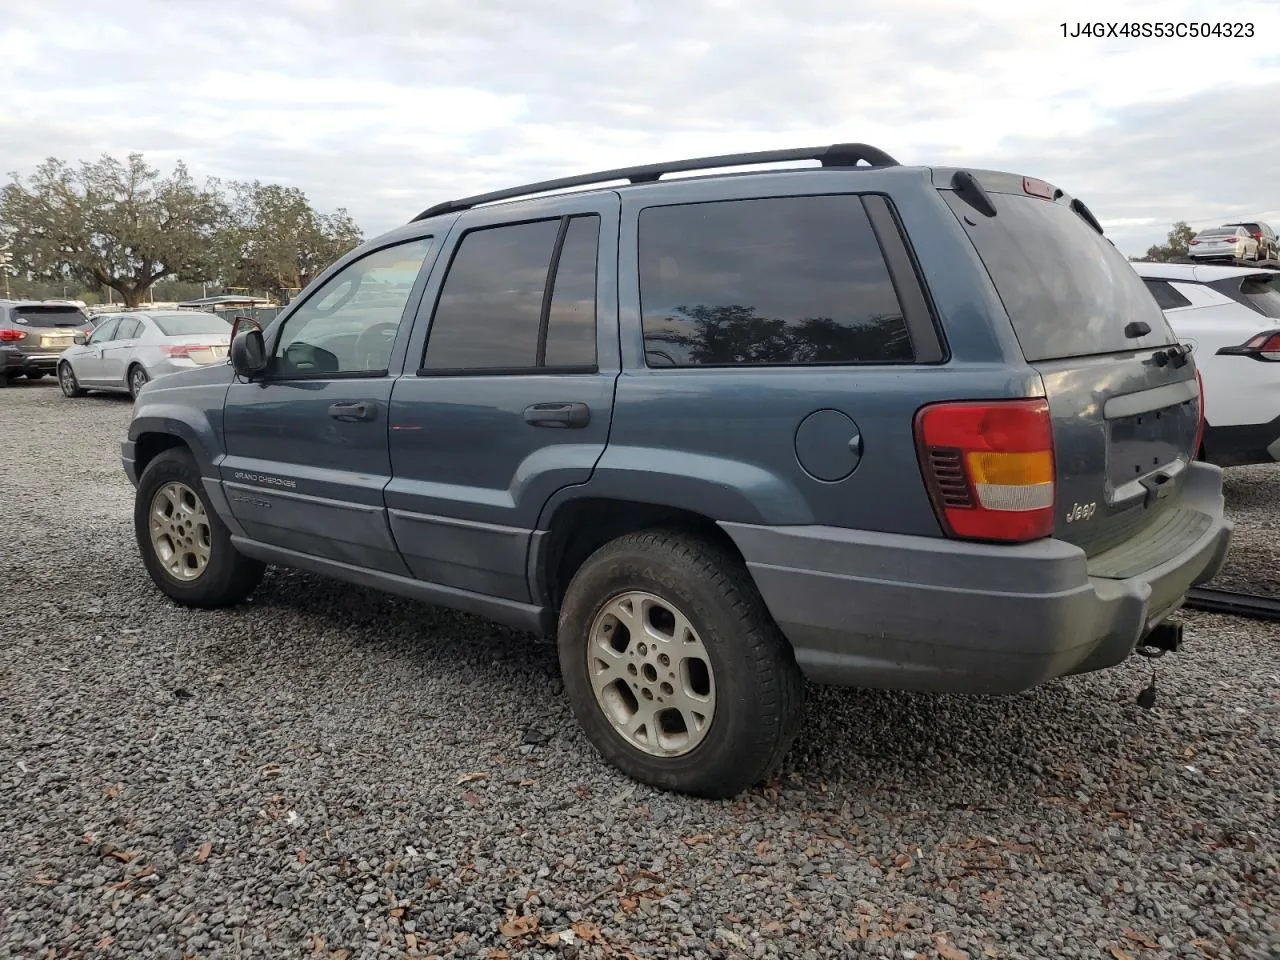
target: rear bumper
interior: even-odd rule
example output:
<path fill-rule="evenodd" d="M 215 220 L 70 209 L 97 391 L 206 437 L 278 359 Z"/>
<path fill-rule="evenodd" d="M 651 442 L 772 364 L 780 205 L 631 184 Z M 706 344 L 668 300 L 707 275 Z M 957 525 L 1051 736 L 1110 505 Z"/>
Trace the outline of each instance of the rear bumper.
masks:
<path fill-rule="evenodd" d="M 1210 580 L 1223 565 L 1233 528 L 1224 515 L 1220 468 L 1196 463 L 1191 469 L 1180 506 L 1205 514 L 1204 532 L 1178 554 L 1136 576 L 1120 579 L 1092 576 L 1083 550 L 1054 539 L 1019 546 L 998 546 L 812 526 L 772 527 L 725 523 L 721 525 L 736 542 L 771 613 L 791 643 L 805 676 L 818 683 L 956 693 L 1016 693 L 1065 675 L 1107 668 L 1129 658 L 1142 636 L 1181 606 L 1188 588 Z"/>
<path fill-rule="evenodd" d="M 1225 467 L 1272 463 L 1280 460 L 1280 416 L 1269 422 L 1218 427 L 1206 426 L 1203 442 L 1206 459 L 1211 463 Z"/>
<path fill-rule="evenodd" d="M 24 353 L 19 350 L 11 349 L 0 350 L 0 367 L 8 374 L 25 372 L 29 370 L 50 373 L 54 372 L 60 357 L 60 353 Z"/>

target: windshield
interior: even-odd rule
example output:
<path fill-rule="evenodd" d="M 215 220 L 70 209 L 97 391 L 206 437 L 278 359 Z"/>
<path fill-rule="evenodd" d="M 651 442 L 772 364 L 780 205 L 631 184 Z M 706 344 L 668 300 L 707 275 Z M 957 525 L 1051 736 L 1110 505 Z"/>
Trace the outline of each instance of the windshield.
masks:
<path fill-rule="evenodd" d="M 215 314 L 194 311 L 189 314 L 175 314 L 153 315 L 152 320 L 164 336 L 179 336 L 207 334 L 212 335 L 224 335 L 229 337 L 232 324 L 222 317 Z"/>
<path fill-rule="evenodd" d="M 48 328 L 55 327 L 83 327 L 89 325 L 88 317 L 75 306 L 28 306 L 16 308 L 13 312 L 14 323 L 27 326 Z"/>
<path fill-rule="evenodd" d="M 952 190 L 942 190 L 942 194 L 965 227 L 1007 311 L 1024 356 L 1030 362 L 1120 352 L 1171 344 L 1177 341 L 1157 303 L 1127 259 L 1068 205 L 1023 195 L 989 191 L 998 214 L 994 217 L 974 216 L 971 208 Z M 1139 340 L 1125 336 L 1125 327 L 1136 320 L 1148 324 L 1151 333 Z"/>
<path fill-rule="evenodd" d="M 1207 285 L 1266 316 L 1280 319 L 1280 286 L 1277 286 L 1277 277 L 1263 275 L 1247 277 L 1243 279 L 1231 278 L 1212 282 Z"/>

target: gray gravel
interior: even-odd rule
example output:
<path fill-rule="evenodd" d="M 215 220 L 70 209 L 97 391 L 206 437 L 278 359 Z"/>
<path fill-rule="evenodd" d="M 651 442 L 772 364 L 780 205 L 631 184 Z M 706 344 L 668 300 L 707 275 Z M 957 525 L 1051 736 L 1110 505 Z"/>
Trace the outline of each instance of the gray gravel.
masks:
<path fill-rule="evenodd" d="M 144 577 L 129 530 L 131 492 L 116 461 L 130 403 L 101 396 L 66 402 L 51 382 L 0 389 L 0 494 L 6 539 L 0 578 L 0 957 L 757 957 L 1126 958 L 1280 957 L 1280 627 L 1188 613 L 1189 652 L 1158 664 L 1159 703 L 1148 713 L 1133 703 L 1152 671 L 1146 660 L 1007 700 L 812 690 L 805 733 L 780 780 L 731 803 L 708 803 L 662 794 L 624 780 L 595 757 L 566 711 L 552 649 L 475 619 L 290 572 L 272 571 L 251 605 L 233 612 L 191 613 L 165 603 Z M 1264 506 L 1280 473 L 1262 469 L 1232 480 L 1230 496 Z M 1276 526 L 1252 535 L 1260 559 L 1276 555 Z"/>

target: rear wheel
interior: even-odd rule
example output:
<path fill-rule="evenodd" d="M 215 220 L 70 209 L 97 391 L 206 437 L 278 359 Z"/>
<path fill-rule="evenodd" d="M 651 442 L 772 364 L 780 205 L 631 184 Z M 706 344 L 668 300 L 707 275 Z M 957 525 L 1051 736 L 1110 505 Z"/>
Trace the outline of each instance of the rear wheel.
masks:
<path fill-rule="evenodd" d="M 128 376 L 129 394 L 135 400 L 143 386 L 148 382 L 149 378 L 144 368 L 136 365 L 130 369 Z"/>
<path fill-rule="evenodd" d="M 70 363 L 64 361 L 58 367 L 58 380 L 64 396 L 71 398 L 78 398 L 84 396 L 85 392 L 79 385 Z"/>
<path fill-rule="evenodd" d="M 229 532 L 207 500 L 198 466 L 186 449 L 171 449 L 157 456 L 144 470 L 136 491 L 134 513 L 135 535 L 147 572 L 163 593 L 184 606 L 208 608 L 230 607 L 246 598 L 263 578 L 264 565 L 237 552 L 231 542 Z"/>
<path fill-rule="evenodd" d="M 599 549 L 583 565 L 569 585 L 560 614 L 558 645 L 566 692 L 577 719 L 597 750 L 624 773 L 651 786 L 709 798 L 731 797 L 772 774 L 790 747 L 801 719 L 802 678 L 791 651 L 737 558 L 713 542 L 675 531 L 649 531 L 624 536 Z"/>

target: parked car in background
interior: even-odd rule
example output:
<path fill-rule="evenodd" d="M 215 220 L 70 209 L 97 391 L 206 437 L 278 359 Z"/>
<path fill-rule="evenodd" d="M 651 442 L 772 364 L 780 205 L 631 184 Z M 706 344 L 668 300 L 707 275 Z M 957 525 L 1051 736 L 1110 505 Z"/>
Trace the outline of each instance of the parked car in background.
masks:
<path fill-rule="evenodd" d="M 1267 223 L 1259 221 L 1248 221 L 1224 224 L 1224 227 L 1243 227 L 1259 245 L 1258 260 L 1273 260 L 1280 259 L 1280 239 L 1273 228 Z"/>
<path fill-rule="evenodd" d="M 157 589 L 184 606 L 225 607 L 246 598 L 273 562 L 488 616 L 527 631 L 556 635 L 567 699 L 591 743 L 618 768 L 647 784 L 708 796 L 732 796 L 777 768 L 802 720 L 803 681 L 959 693 L 1009 693 L 1122 663 L 1140 646 L 1167 652 L 1181 643 L 1175 615 L 1190 587 L 1215 575 L 1230 544 L 1219 468 L 1194 460 L 1202 417 L 1196 363 L 1086 205 L 1041 180 L 991 171 L 903 166 L 873 146 L 844 145 L 611 170 L 441 204 L 342 257 L 265 328 L 236 333 L 231 364 L 173 374 L 141 391 L 121 454 L 135 493 L 134 529 L 143 562 Z M 726 175 L 714 169 L 803 159 L 823 166 Z"/>
<path fill-rule="evenodd" d="M 145 384 L 162 376 L 227 360 L 231 326 L 223 317 L 203 311 L 136 311 L 102 316 L 90 335 L 81 338 L 58 359 L 57 372 L 63 393 L 68 397 L 80 397 L 87 389 L 130 393 L 134 398 Z"/>
<path fill-rule="evenodd" d="M 34 381 L 54 372 L 61 353 L 73 344 L 75 335 L 91 332 L 93 328 L 87 315 L 77 304 L 55 301 L 26 301 L 0 300 L 0 387 L 18 375 Z"/>
<path fill-rule="evenodd" d="M 1225 467 L 1280 461 L 1280 272 L 1233 266 L 1139 263 L 1134 266 L 1181 340 L 1191 345 L 1204 380 L 1206 422 L 1201 454 L 1206 461 Z"/>
<path fill-rule="evenodd" d="M 1200 231 L 1189 242 L 1188 255 L 1190 259 L 1198 261 L 1212 261 L 1259 260 L 1260 243 L 1242 226 L 1221 226 Z"/>

